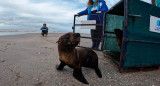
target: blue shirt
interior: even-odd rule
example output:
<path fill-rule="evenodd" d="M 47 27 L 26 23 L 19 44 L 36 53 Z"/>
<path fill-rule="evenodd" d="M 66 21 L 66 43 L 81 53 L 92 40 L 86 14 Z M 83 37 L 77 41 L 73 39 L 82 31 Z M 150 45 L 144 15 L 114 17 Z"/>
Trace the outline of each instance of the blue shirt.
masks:
<path fill-rule="evenodd" d="M 48 30 L 48 27 L 41 27 L 40 31 L 41 30 Z"/>
<path fill-rule="evenodd" d="M 108 8 L 105 1 L 103 0 L 98 0 L 99 2 L 99 6 L 94 7 L 91 9 L 91 14 L 93 13 L 97 13 L 97 7 L 99 7 L 98 10 L 98 11 L 102 11 L 100 12 L 104 13 L 108 11 Z M 103 14 L 99 14 L 99 15 L 90 15 L 89 19 L 87 20 L 95 20 L 100 23 L 102 24 L 103 22 Z M 88 14 L 88 11 L 89 7 L 86 8 L 86 9 L 78 13 L 80 15 Z"/>

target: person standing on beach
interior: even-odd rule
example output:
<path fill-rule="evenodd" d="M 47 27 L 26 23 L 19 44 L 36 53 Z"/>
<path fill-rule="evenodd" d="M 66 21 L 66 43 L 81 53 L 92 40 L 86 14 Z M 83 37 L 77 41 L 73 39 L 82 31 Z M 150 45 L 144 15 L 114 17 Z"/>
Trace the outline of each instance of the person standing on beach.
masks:
<path fill-rule="evenodd" d="M 87 8 L 85 10 L 78 13 L 76 14 L 81 15 L 95 13 L 104 13 L 108 11 L 108 8 L 105 1 L 103 0 L 88 0 Z M 103 26 L 96 26 L 96 29 L 95 30 L 91 30 L 92 45 L 92 49 L 97 49 L 95 50 L 99 49 L 99 45 L 101 41 L 103 28 L 101 27 Z M 89 15 L 87 16 L 87 20 L 96 20 L 96 24 L 103 24 L 103 14 L 98 14 L 100 15 Z"/>
<path fill-rule="evenodd" d="M 40 33 L 44 36 L 45 33 L 47 37 L 48 33 L 48 28 L 44 22 L 43 27 L 41 27 L 42 32 Z"/>

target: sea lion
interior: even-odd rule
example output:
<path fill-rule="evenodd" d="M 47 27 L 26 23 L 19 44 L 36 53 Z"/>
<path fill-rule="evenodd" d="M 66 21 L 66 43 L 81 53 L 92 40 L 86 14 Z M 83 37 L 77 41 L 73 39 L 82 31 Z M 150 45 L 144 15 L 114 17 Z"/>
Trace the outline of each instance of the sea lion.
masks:
<path fill-rule="evenodd" d="M 115 33 L 118 44 L 121 50 L 122 43 L 123 33 L 123 31 L 119 29 L 114 29 L 114 33 Z"/>
<path fill-rule="evenodd" d="M 103 77 L 102 76 L 100 69 L 98 67 L 98 57 L 97 55 L 93 50 L 85 48 L 77 47 L 76 47 L 80 42 L 80 34 L 78 33 L 73 33 L 69 32 L 71 33 L 67 33 L 61 36 L 57 42 L 58 44 L 58 48 L 60 64 L 55 66 L 57 70 L 62 70 L 64 67 L 65 66 L 67 65 L 75 70 L 73 70 L 73 75 L 76 79 L 85 84 L 89 84 L 83 75 L 82 72 L 81 68 L 84 67 L 88 67 L 94 69 L 99 78 Z"/>

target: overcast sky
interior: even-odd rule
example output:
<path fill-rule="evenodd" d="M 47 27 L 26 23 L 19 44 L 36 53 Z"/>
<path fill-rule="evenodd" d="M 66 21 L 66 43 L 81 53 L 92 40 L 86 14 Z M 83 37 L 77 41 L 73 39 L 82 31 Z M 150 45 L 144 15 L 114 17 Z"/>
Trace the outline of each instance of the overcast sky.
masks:
<path fill-rule="evenodd" d="M 63 28 L 63 26 L 59 27 L 58 26 L 60 24 L 66 24 L 70 23 L 70 25 L 73 21 L 73 15 L 80 11 L 85 9 L 86 8 L 86 4 L 87 0 L 0 0 L 0 18 L 2 18 L 2 19 L 0 22 L 0 26 L 4 25 L 5 23 L 10 24 L 16 24 L 17 26 L 17 20 L 21 18 L 22 18 L 18 23 L 24 23 L 25 21 L 28 22 L 32 22 L 34 21 L 38 19 L 39 23 L 49 22 L 56 26 L 57 28 Z M 109 8 L 121 0 L 105 0 Z M 4 21 L 3 18 L 13 18 L 7 20 L 12 20 L 10 23 Z M 31 18 L 34 20 L 32 21 L 30 20 L 32 19 L 28 19 L 29 21 L 26 20 L 26 18 Z M 150 3 L 150 0 L 142 0 L 148 2 Z M 22 19 L 23 19 L 25 20 L 23 21 Z M 56 25 L 57 22 L 57 26 Z M 14 18 L 16 19 L 13 19 Z"/>

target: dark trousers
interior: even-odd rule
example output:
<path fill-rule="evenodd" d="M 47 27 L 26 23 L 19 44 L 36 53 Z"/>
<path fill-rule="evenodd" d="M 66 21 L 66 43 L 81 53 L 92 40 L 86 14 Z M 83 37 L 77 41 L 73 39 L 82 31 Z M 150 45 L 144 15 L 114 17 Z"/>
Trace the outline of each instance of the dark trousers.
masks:
<path fill-rule="evenodd" d="M 48 30 L 42 30 L 42 33 L 40 34 L 44 35 L 44 34 L 48 35 Z"/>
<path fill-rule="evenodd" d="M 92 48 L 94 49 L 98 49 L 99 47 L 99 45 L 101 41 L 102 37 L 102 33 L 103 29 L 102 26 L 96 26 L 96 29 L 95 30 L 91 30 L 91 36 L 93 44 L 92 42 Z"/>

